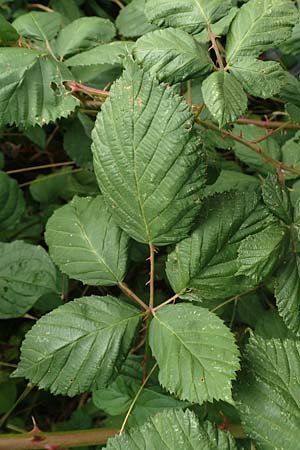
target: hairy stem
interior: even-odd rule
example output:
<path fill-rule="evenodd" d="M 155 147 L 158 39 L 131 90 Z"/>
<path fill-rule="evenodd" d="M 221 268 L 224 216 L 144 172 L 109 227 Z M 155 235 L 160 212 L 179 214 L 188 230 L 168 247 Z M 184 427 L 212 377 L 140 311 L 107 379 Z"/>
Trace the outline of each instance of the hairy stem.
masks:
<path fill-rule="evenodd" d="M 149 309 L 149 308 L 133 291 L 128 287 L 126 283 L 122 282 L 121 281 L 118 285 L 119 287 L 125 295 L 126 295 L 132 300 L 140 305 L 144 310 L 148 311 Z"/>
<path fill-rule="evenodd" d="M 46 433 L 40 432 L 17 434 L 0 435 L 0 450 L 17 450 L 46 449 L 62 447 L 66 448 L 79 447 L 91 445 L 100 445 L 105 444 L 108 438 L 112 437 L 118 433 L 119 429 L 92 429 L 90 430 Z"/>

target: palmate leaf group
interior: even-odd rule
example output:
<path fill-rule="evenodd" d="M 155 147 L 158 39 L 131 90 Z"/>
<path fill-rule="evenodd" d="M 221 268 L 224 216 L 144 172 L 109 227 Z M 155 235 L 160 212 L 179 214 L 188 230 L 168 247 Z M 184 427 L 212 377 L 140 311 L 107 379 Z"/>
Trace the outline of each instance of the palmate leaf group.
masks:
<path fill-rule="evenodd" d="M 4 13 L 0 18 L 0 107 L 1 143 L 0 155 L 0 317 L 5 325 L 0 331 L 0 359 L 8 358 L 0 373 L 0 389 L 17 357 L 17 345 L 26 333 L 20 352 L 20 363 L 12 375 L 53 394 L 72 397 L 80 395 L 79 406 L 64 426 L 84 428 L 97 423 L 122 430 L 107 442 L 106 449 L 236 450 L 240 448 L 296 450 L 299 442 L 300 226 L 300 131 L 300 84 L 297 76 L 298 40 L 299 11 L 295 1 L 289 0 L 159 0 L 127 0 L 108 2 L 52 0 L 44 11 Z M 31 152 L 26 169 L 12 167 L 17 157 Z M 2 351 L 3 341 L 16 323 L 17 335 Z M 33 161 L 43 160 L 37 178 Z M 59 397 L 48 403 L 66 402 Z"/>

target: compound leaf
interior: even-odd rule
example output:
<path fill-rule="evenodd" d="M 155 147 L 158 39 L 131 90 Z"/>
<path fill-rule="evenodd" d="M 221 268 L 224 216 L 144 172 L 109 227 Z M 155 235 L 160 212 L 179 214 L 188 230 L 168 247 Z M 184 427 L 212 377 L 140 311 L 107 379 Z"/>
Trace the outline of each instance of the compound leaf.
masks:
<path fill-rule="evenodd" d="M 237 450 L 234 440 L 229 433 L 217 429 L 209 422 L 205 422 L 200 424 L 194 413 L 188 410 L 184 412 L 181 410 L 168 410 L 151 417 L 145 424 L 140 427 L 132 428 L 125 432 L 115 437 L 108 440 L 105 450 L 150 450 L 154 449 L 185 450 Z"/>
<path fill-rule="evenodd" d="M 296 254 L 294 254 L 286 261 L 278 272 L 275 287 L 275 293 L 276 301 L 279 312 L 287 327 L 300 336 L 300 257 Z"/>
<path fill-rule="evenodd" d="M 230 73 L 223 71 L 217 71 L 208 76 L 203 82 L 202 87 L 203 98 L 206 105 L 212 115 L 218 121 L 220 128 L 223 127 L 227 123 L 235 120 L 243 114 L 247 108 L 247 97 L 240 82 Z"/>
<path fill-rule="evenodd" d="M 59 56 L 64 57 L 81 52 L 102 43 L 110 42 L 115 36 L 116 32 L 114 25 L 110 20 L 97 17 L 83 17 L 72 22 L 61 30 L 56 41 L 56 52 Z"/>
<path fill-rule="evenodd" d="M 150 21 L 158 26 L 180 28 L 189 33 L 194 34 L 201 32 L 203 29 L 208 27 L 226 15 L 232 7 L 232 2 L 229 0 L 179 0 L 175 2 L 168 0 L 148 0 L 145 9 L 146 15 Z"/>
<path fill-rule="evenodd" d="M 142 37 L 136 42 L 136 46 L 133 53 L 138 63 L 152 74 L 156 74 L 157 78 L 161 81 L 166 81 L 170 83 L 175 83 L 189 79 L 203 77 L 212 70 L 213 65 L 206 49 L 199 44 L 192 36 L 182 30 L 171 29 L 157 30 Z"/>
<path fill-rule="evenodd" d="M 55 267 L 47 253 L 42 247 L 26 243 L 22 241 L 15 241 L 11 243 L 0 243 L 0 318 L 2 319 L 18 317 L 27 312 L 42 295 L 51 292 L 57 292 L 57 273 Z"/>
<path fill-rule="evenodd" d="M 263 61 L 255 59 L 251 57 L 239 57 L 230 67 L 230 71 L 243 86 L 246 91 L 251 95 L 263 98 L 269 98 L 279 93 L 285 80 L 285 73 L 279 63 L 272 61 Z"/>
<path fill-rule="evenodd" d="M 116 285 L 125 277 L 127 267 L 129 238 L 115 223 L 110 212 L 106 206 L 102 195 L 95 198 L 90 197 L 84 198 L 75 196 L 70 203 L 56 210 L 47 223 L 45 236 L 49 249 L 51 257 L 61 270 L 69 276 L 90 285 Z"/>
<path fill-rule="evenodd" d="M 149 343 L 153 354 L 157 360 L 159 367 L 159 381 L 163 387 L 181 399 L 201 404 L 206 401 L 221 400 L 231 402 L 231 383 L 239 366 L 239 353 L 232 334 L 219 317 L 206 309 L 195 305 L 181 303 L 181 304 L 167 306 L 158 311 L 151 322 L 149 334 Z"/>
<path fill-rule="evenodd" d="M 274 48 L 278 44 L 284 41 L 291 35 L 293 27 L 298 20 L 298 13 L 294 4 L 289 0 L 251 0 L 240 8 L 231 25 L 227 38 L 226 50 L 227 60 L 230 64 L 242 56 L 257 56 L 269 48 Z"/>
<path fill-rule="evenodd" d="M 91 296 L 77 299 L 62 306 L 43 316 L 27 334 L 21 348 L 21 358 L 18 368 L 14 373 L 15 377 L 25 377 L 35 384 L 44 389 L 50 389 L 51 393 L 72 396 L 89 390 L 93 385 L 97 388 L 106 387 L 112 380 L 115 373 L 121 366 L 131 346 L 140 318 L 140 313 L 136 308 L 116 298 L 109 296 L 103 297 Z"/>
<path fill-rule="evenodd" d="M 112 88 L 110 97 L 105 103 L 98 117 L 92 135 L 93 139 L 94 169 L 101 189 L 117 223 L 131 236 L 139 242 L 163 245 L 178 241 L 187 235 L 201 207 L 201 196 L 205 180 L 205 163 L 193 127 L 193 115 L 182 97 L 175 94 L 172 88 L 158 84 L 157 80 L 147 73 L 138 68 L 136 64 L 130 63 L 123 75 Z"/>
<path fill-rule="evenodd" d="M 7 124 L 15 124 L 19 126 L 25 127 L 37 124 L 41 126 L 60 117 L 66 117 L 80 102 L 70 95 L 66 95 L 66 91 L 63 84 L 63 81 L 72 79 L 72 75 L 64 64 L 56 61 L 51 57 L 38 51 L 30 49 L 14 48 L 2 48 L 0 51 L 0 65 L 4 68 L 0 75 L 0 126 Z"/>
<path fill-rule="evenodd" d="M 0 231 L 5 231 L 12 228 L 17 224 L 24 212 L 25 208 L 25 204 L 23 194 L 21 190 L 18 185 L 17 181 L 10 177 L 4 172 L 0 171 Z"/>
<path fill-rule="evenodd" d="M 245 431 L 255 440 L 261 450 L 272 450 L 276 449 L 293 450 L 299 446 L 300 434 L 299 430 L 300 416 L 300 342 L 288 339 L 272 339 L 266 340 L 260 337 L 252 337 L 247 349 L 247 362 L 244 373 L 240 380 L 235 393 L 236 406 L 240 414 Z"/>

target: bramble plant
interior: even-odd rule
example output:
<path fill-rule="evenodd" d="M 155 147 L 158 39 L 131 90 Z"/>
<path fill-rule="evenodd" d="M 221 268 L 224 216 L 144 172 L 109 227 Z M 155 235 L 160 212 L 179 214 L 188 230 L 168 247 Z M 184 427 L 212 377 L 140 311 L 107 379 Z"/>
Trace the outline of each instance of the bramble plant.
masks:
<path fill-rule="evenodd" d="M 0 3 L 0 125 L 1 129 L 0 178 L 0 417 L 0 450 L 104 447 L 108 450 L 216 450 L 297 450 L 300 437 L 300 88 L 299 75 L 300 33 L 298 2 L 287 0 L 164 0 L 100 1 L 52 0 L 49 5 L 21 1 Z M 27 175 L 36 169 L 40 172 L 36 178 Z M 35 425 L 29 433 L 31 415 Z"/>

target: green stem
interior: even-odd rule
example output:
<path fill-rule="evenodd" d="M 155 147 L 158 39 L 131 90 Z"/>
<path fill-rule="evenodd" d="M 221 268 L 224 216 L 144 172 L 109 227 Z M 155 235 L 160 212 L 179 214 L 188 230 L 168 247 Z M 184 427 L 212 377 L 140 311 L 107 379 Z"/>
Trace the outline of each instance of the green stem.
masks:
<path fill-rule="evenodd" d="M 75 447 L 79 447 L 93 445 L 101 445 L 106 443 L 107 439 L 115 435 L 120 431 L 117 429 L 91 429 L 91 430 L 45 433 L 39 432 L 20 434 L 9 434 L 0 436 L 0 450 L 25 450 L 38 449 L 40 450 L 50 448 L 66 447 L 70 448 Z"/>
<path fill-rule="evenodd" d="M 153 373 L 157 367 L 158 365 L 156 362 L 146 377 L 143 382 L 136 394 L 134 398 L 126 415 L 121 428 L 120 433 L 122 433 L 128 420 L 131 413 L 142 391 Z M 0 448 L 1 450 L 1 446 Z"/>
<path fill-rule="evenodd" d="M 150 288 L 150 297 L 149 306 L 150 310 L 153 310 L 154 306 L 154 290 L 155 270 L 155 250 L 153 245 L 151 244 L 149 244 L 150 254 L 149 261 L 150 259 L 150 282 L 149 280 Z"/>
<path fill-rule="evenodd" d="M 15 402 L 8 412 L 3 416 L 1 417 L 0 422 L 0 427 L 2 427 L 19 403 L 31 392 L 34 387 L 33 385 L 29 384 L 28 384 L 25 389 Z M 0 449 L 4 448 L 5 447 L 1 447 L 1 443 L 0 445 Z M 5 449 L 8 450 L 9 446 Z M 13 450 L 15 449 L 10 449 Z M 1 436 L 0 438 L 1 440 Z"/>

